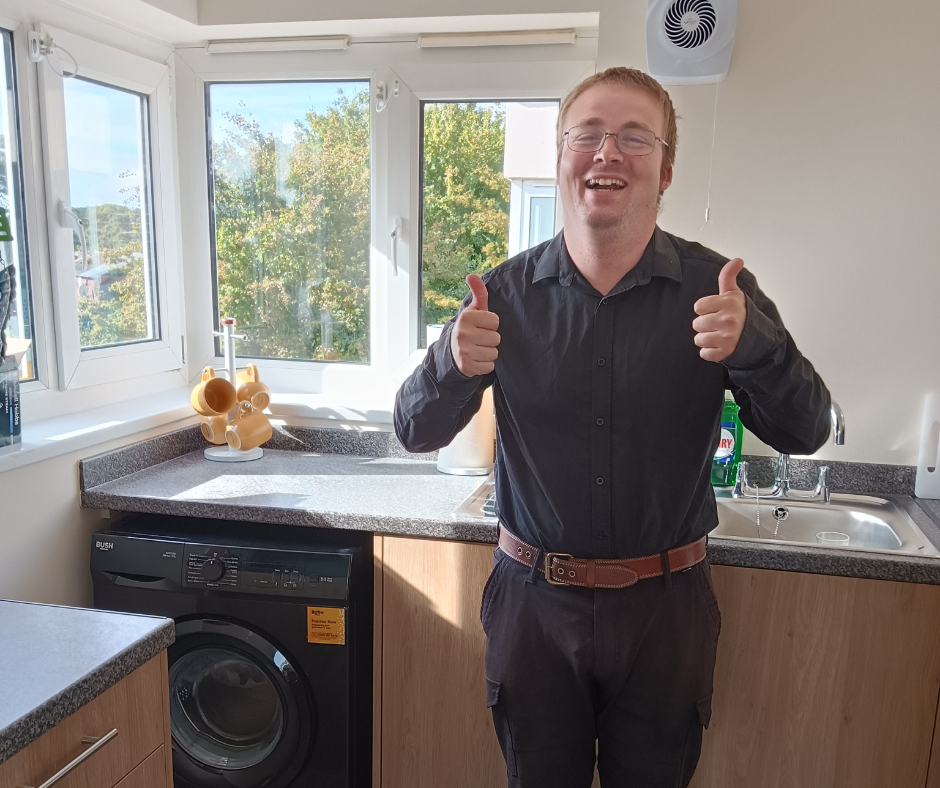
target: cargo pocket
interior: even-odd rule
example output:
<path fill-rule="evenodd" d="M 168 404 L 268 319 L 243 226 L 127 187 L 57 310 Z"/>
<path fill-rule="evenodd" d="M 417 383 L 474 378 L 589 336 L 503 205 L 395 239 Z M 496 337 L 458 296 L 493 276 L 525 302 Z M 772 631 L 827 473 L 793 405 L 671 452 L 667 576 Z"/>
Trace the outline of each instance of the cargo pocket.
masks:
<path fill-rule="evenodd" d="M 711 707 L 712 695 L 711 694 L 696 703 L 696 714 L 690 724 L 683 749 L 678 786 L 682 788 L 687 788 L 695 772 L 701 753 L 703 734 L 703 729 L 707 728 L 711 717 Z"/>
<path fill-rule="evenodd" d="M 517 772 L 511 734 L 504 706 L 499 701 L 501 683 L 486 678 L 487 690 L 486 705 L 492 712 L 495 730 L 506 763 L 508 775 L 517 776 Z"/>

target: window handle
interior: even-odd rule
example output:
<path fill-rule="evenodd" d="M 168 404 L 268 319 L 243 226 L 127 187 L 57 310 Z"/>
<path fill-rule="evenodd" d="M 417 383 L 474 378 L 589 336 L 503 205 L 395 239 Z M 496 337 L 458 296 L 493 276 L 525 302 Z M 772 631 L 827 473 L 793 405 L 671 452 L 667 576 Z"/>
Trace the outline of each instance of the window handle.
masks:
<path fill-rule="evenodd" d="M 402 219 L 397 216 L 392 219 L 392 229 L 390 234 L 391 244 L 391 260 L 393 267 L 393 275 L 398 277 L 398 244 L 402 235 Z"/>
<path fill-rule="evenodd" d="M 59 201 L 59 223 L 63 228 L 70 229 L 79 236 L 82 258 L 81 256 L 82 271 L 86 270 L 86 266 L 88 258 L 85 234 L 85 222 L 81 219 L 71 210 L 65 207 L 64 202 Z"/>

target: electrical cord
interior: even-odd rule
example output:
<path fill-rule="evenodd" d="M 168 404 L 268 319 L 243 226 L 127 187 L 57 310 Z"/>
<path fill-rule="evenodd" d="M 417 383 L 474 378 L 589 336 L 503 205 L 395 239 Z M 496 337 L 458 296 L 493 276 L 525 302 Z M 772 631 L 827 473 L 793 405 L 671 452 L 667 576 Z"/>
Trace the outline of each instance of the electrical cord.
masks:
<path fill-rule="evenodd" d="M 76 76 L 78 72 L 76 58 L 67 50 L 60 46 L 54 45 L 47 54 L 47 62 L 54 73 L 65 79 L 72 78 Z M 66 54 L 73 64 L 72 73 L 66 73 L 65 69 L 60 70 L 56 69 L 52 62 L 50 55 L 54 54 L 58 55 L 60 51 Z"/>

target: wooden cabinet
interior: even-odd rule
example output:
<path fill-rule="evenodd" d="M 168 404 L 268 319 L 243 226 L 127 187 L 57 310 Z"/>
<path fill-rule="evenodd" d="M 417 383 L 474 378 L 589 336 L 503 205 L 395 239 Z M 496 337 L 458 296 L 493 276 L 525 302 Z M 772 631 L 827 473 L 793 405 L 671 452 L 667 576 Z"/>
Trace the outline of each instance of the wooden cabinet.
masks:
<path fill-rule="evenodd" d="M 388 788 L 483 788 L 507 785 L 505 766 L 494 731 L 491 714 L 485 705 L 484 649 L 485 637 L 479 619 L 481 593 L 492 566 L 493 545 L 383 537 L 381 551 L 382 572 L 381 661 L 381 745 L 375 756 L 381 768 L 375 784 Z"/>
<path fill-rule="evenodd" d="M 716 671 L 714 709 L 693 788 L 768 788 L 802 786 L 817 788 L 940 788 L 940 737 L 933 735 L 940 692 L 940 587 L 923 585 L 716 566 L 712 570 L 723 619 Z M 479 620 L 480 597 L 491 566 L 493 545 L 385 537 L 376 540 L 377 583 L 375 788 L 505 788 L 505 768 L 485 703 L 484 657 L 485 639 Z"/>
<path fill-rule="evenodd" d="M 717 566 L 711 571 L 723 618 L 716 671 L 712 724 L 705 735 L 702 758 L 692 788 L 813 786 L 817 788 L 924 788 L 926 780 L 940 689 L 940 587 L 925 585 Z"/>
<path fill-rule="evenodd" d="M 0 766 L 0 788 L 14 788 L 18 786 L 39 786 L 93 745 L 82 741 L 83 737 L 101 738 L 114 729 L 118 733 L 56 783 L 56 788 L 108 788 L 119 785 L 123 788 L 157 788 L 172 785 L 171 749 L 169 728 L 166 651 L 155 657 L 74 713 Z"/>

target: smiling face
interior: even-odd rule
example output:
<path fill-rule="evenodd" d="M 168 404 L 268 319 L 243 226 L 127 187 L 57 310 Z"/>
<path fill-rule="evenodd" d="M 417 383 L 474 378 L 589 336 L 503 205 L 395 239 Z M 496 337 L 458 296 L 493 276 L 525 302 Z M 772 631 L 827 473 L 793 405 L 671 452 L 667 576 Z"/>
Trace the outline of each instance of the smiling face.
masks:
<path fill-rule="evenodd" d="M 594 153 L 574 152 L 563 141 L 558 166 L 558 183 L 567 227 L 574 222 L 589 230 L 596 231 L 619 227 L 640 230 L 648 224 L 650 234 L 655 224 L 660 196 L 672 181 L 672 167 L 662 173 L 663 147 L 658 141 L 652 153 L 645 156 L 630 156 L 619 151 L 613 138 L 607 137 L 601 150 Z M 587 89 L 573 101 L 563 119 L 563 131 L 579 125 L 590 125 L 617 132 L 630 127 L 647 129 L 659 137 L 664 137 L 664 118 L 660 104 L 647 92 L 638 87 L 601 83 Z"/>

